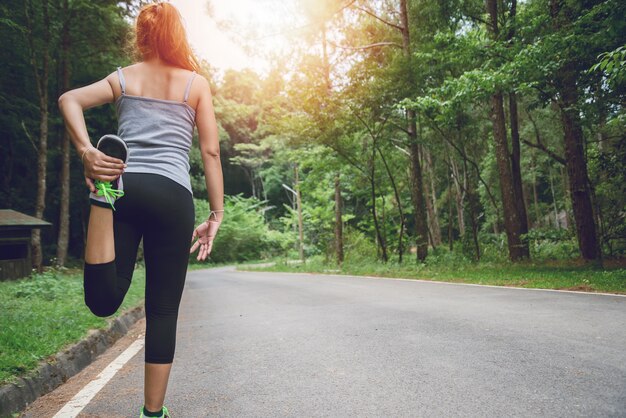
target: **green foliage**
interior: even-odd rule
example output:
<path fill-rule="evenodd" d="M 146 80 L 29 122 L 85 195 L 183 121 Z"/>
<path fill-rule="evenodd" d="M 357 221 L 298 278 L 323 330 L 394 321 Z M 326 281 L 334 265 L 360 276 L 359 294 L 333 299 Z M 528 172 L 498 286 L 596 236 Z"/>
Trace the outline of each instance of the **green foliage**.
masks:
<path fill-rule="evenodd" d="M 466 256 L 466 251 L 460 250 L 450 251 L 448 247 L 444 246 L 440 246 L 433 250 L 432 251 L 424 264 L 419 267 L 428 266 L 440 266 L 444 265 L 451 269 L 459 269 L 471 263 L 471 257 Z"/>
<path fill-rule="evenodd" d="M 377 259 L 377 255 L 376 246 L 372 239 L 366 236 L 363 232 L 349 227 L 344 229 L 344 254 L 345 260 L 349 260 L 350 263 L 371 262 Z"/>
<path fill-rule="evenodd" d="M 210 259 L 216 262 L 228 262 L 254 260 L 283 253 L 289 244 L 289 239 L 283 234 L 278 231 L 270 230 L 264 218 L 263 213 L 266 208 L 265 202 L 252 197 L 246 198 L 240 195 L 225 197 L 224 217 L 217 236 L 214 242 Z M 205 221 L 209 212 L 208 201 L 195 199 L 196 226 Z M 196 259 L 197 253 L 190 255 L 191 263 L 197 263 Z"/>
<path fill-rule="evenodd" d="M 266 77 L 249 70 L 226 70 L 221 77 L 206 63 L 216 110 L 225 187 L 227 210 L 211 259 L 226 262 L 278 255 L 298 256 L 297 212 L 290 188 L 295 189 L 294 167 L 298 165 L 304 227 L 305 256 L 334 260 L 334 180 L 340 176 L 346 260 L 376 260 L 381 254 L 374 220 L 393 260 L 397 260 L 402 210 L 405 259 L 411 259 L 415 225 L 412 200 L 410 145 L 414 139 L 418 144 L 425 191 L 430 204 L 435 207 L 444 241 L 450 225 L 455 250 L 449 253 L 441 243 L 428 257 L 457 264 L 476 258 L 469 217 L 476 216 L 482 263 L 502 262 L 507 256 L 498 168 L 495 157 L 490 109 L 492 93 L 502 91 L 506 104 L 511 93 L 517 94 L 523 186 L 531 230 L 528 235 L 532 256 L 540 260 L 577 258 L 576 239 L 573 235 L 571 198 L 564 167 L 544 151 L 564 157 L 562 120 L 560 112 L 559 75 L 565 65 L 574 70 L 590 182 L 593 187 L 600 237 L 605 254 L 618 257 L 626 254 L 626 212 L 624 79 L 626 2 L 617 0 L 556 2 L 560 12 L 552 17 L 547 0 L 518 1 L 515 17 L 510 2 L 498 2 L 500 34 L 492 36 L 487 24 L 483 1 L 408 1 L 411 44 L 405 54 L 399 31 L 355 7 L 345 7 L 330 16 L 315 7 L 301 9 L 309 17 L 326 20 L 328 62 L 323 62 L 320 25 L 311 26 L 303 39 L 293 38 L 293 50 L 283 55 L 277 53 Z M 1 58 L 0 75 L 0 123 L 6 131 L 0 140 L 0 205 L 33 214 L 35 205 L 36 171 L 31 168 L 37 152 L 26 132 L 36 141 L 39 125 L 37 92 L 33 80 L 23 3 L 12 0 L 0 7 Z M 71 1 L 69 16 L 51 8 L 51 69 L 59 67 L 63 52 L 59 30 L 69 21 L 71 38 L 71 88 L 93 82 L 130 61 L 123 47 L 139 2 L 96 2 Z M 55 103 L 61 81 L 60 70 L 50 72 L 50 96 L 47 209 L 44 218 L 56 224 L 60 202 L 59 183 L 52 180 L 60 170 L 62 124 Z M 80 163 L 72 156 L 70 252 L 77 258 L 82 255 L 87 205 Z M 200 223 L 206 215 L 206 187 L 202 157 L 196 136 L 190 155 L 190 174 Z M 86 111 L 87 126 L 92 139 L 116 128 L 113 106 Z M 370 10 L 389 22 L 398 22 L 397 2 L 383 0 Z M 33 0 L 35 48 L 38 55 L 43 47 L 41 1 Z M 54 256 L 57 227 L 43 233 L 45 260 Z M 416 112 L 415 139 L 407 136 L 408 109 Z M 53 298 L 55 285 L 51 280 L 50 288 L 22 289 L 20 296 L 36 291 Z M 505 109 L 510 141 L 509 105 Z"/>
<path fill-rule="evenodd" d="M 67 284 L 63 282 L 58 272 L 51 270 L 35 276 L 32 280 L 22 280 L 16 283 L 13 289 L 13 296 L 17 298 L 34 299 L 39 298 L 47 301 L 51 301 L 64 297 L 63 293 L 67 290 Z"/>
<path fill-rule="evenodd" d="M 600 71 L 604 73 L 610 83 L 615 83 L 616 86 L 624 83 L 626 76 L 626 45 L 623 45 L 610 52 L 604 52 L 598 56 L 599 62 L 595 64 L 591 67 L 590 72 L 596 71 Z"/>
<path fill-rule="evenodd" d="M 540 229 L 538 228 L 530 231 L 525 235 L 524 239 L 528 240 L 530 245 L 531 257 L 537 260 L 551 260 L 570 259 L 575 258 L 578 254 L 578 246 L 575 237 L 570 230 L 564 229 L 544 228 Z"/>

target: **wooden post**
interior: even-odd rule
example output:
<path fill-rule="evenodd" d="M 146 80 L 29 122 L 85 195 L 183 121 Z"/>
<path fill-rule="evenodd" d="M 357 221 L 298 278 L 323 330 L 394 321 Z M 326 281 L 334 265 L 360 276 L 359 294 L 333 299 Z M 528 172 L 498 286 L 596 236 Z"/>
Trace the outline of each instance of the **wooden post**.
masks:
<path fill-rule="evenodd" d="M 302 209 L 300 188 L 299 184 L 298 167 L 297 162 L 294 166 L 295 180 L 295 187 L 297 204 L 298 216 L 299 240 L 299 252 L 300 260 L 304 263 L 305 261 L 303 247 L 303 224 Z"/>

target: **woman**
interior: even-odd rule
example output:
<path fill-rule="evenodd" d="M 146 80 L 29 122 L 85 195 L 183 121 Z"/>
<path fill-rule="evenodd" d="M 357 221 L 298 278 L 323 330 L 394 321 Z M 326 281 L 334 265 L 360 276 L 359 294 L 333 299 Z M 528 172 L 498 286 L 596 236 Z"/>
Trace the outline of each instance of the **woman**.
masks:
<path fill-rule="evenodd" d="M 104 79 L 90 85 L 67 92 L 59 98 L 59 106 L 73 143 L 84 164 L 85 181 L 90 191 L 91 206 L 85 254 L 84 283 L 86 304 L 97 316 L 109 316 L 118 309 L 130 285 L 139 243 L 142 237 L 146 270 L 146 313 L 144 405 L 140 416 L 164 417 L 169 415 L 163 404 L 174 353 L 177 316 L 187 269 L 188 255 L 198 249 L 198 260 L 204 260 L 210 254 L 212 243 L 223 216 L 223 185 L 217 129 L 209 83 L 197 73 L 199 66 L 190 49 L 179 13 L 170 3 L 157 3 L 142 7 L 136 22 L 136 47 L 141 57 L 139 62 L 124 68 L 119 68 Z M 211 211 L 208 220 L 194 229 L 195 214 L 189 177 L 188 153 L 192 144 L 193 125 L 197 126 Z M 105 135 L 93 148 L 88 135 L 83 114 L 84 109 L 115 102 L 119 121 L 118 135 Z"/>

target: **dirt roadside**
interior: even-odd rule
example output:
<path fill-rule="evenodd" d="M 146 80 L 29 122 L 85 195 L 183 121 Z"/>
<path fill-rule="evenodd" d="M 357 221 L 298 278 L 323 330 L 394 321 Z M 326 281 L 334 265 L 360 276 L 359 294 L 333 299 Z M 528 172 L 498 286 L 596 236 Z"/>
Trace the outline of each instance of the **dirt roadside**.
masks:
<path fill-rule="evenodd" d="M 118 340 L 115 344 L 102 354 L 92 363 L 65 383 L 53 391 L 40 397 L 28 407 L 20 416 L 21 418 L 52 417 L 86 385 L 91 381 L 110 363 L 135 341 L 145 333 L 145 317 L 135 323 L 129 330 L 127 334 Z M 80 414 L 81 417 L 87 417 L 83 414 Z"/>

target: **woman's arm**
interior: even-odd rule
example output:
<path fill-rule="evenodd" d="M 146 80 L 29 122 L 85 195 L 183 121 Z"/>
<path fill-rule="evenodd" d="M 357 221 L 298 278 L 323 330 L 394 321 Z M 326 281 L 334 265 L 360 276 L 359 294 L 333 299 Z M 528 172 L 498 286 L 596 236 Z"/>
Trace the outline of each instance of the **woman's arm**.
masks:
<path fill-rule="evenodd" d="M 214 111 L 210 86 L 207 80 L 203 76 L 196 77 L 199 87 L 200 94 L 196 111 L 196 124 L 198 129 L 199 139 L 199 144 L 203 161 L 206 185 L 209 197 L 210 210 L 214 211 L 222 211 L 224 207 L 223 175 L 220 157 L 220 150 L 217 124 Z M 221 221 L 223 216 L 223 212 L 216 212 L 217 220 Z"/>
<path fill-rule="evenodd" d="M 112 181 L 122 174 L 124 166 L 123 161 L 108 156 L 94 149 L 89 148 L 94 148 L 90 142 L 84 118 L 83 111 L 90 108 L 114 101 L 113 81 L 118 79 L 116 73 L 113 73 L 106 78 L 84 87 L 68 91 L 59 97 L 58 104 L 71 140 L 79 155 L 83 156 L 83 163 L 85 167 L 86 182 L 91 191 L 96 192 L 91 179 L 96 179 L 104 181 Z"/>
<path fill-rule="evenodd" d="M 190 249 L 190 254 L 199 249 L 197 259 L 200 261 L 206 259 L 211 254 L 212 244 L 224 215 L 223 208 L 224 199 L 223 184 L 223 177 L 221 165 L 218 132 L 212 101 L 210 86 L 207 80 L 199 75 L 199 90 L 198 103 L 196 109 L 196 125 L 198 129 L 200 149 L 203 161 L 206 185 L 208 193 L 211 212 L 208 219 L 196 228 L 192 236 L 192 245 Z M 197 242 L 193 242 L 197 237 Z"/>

